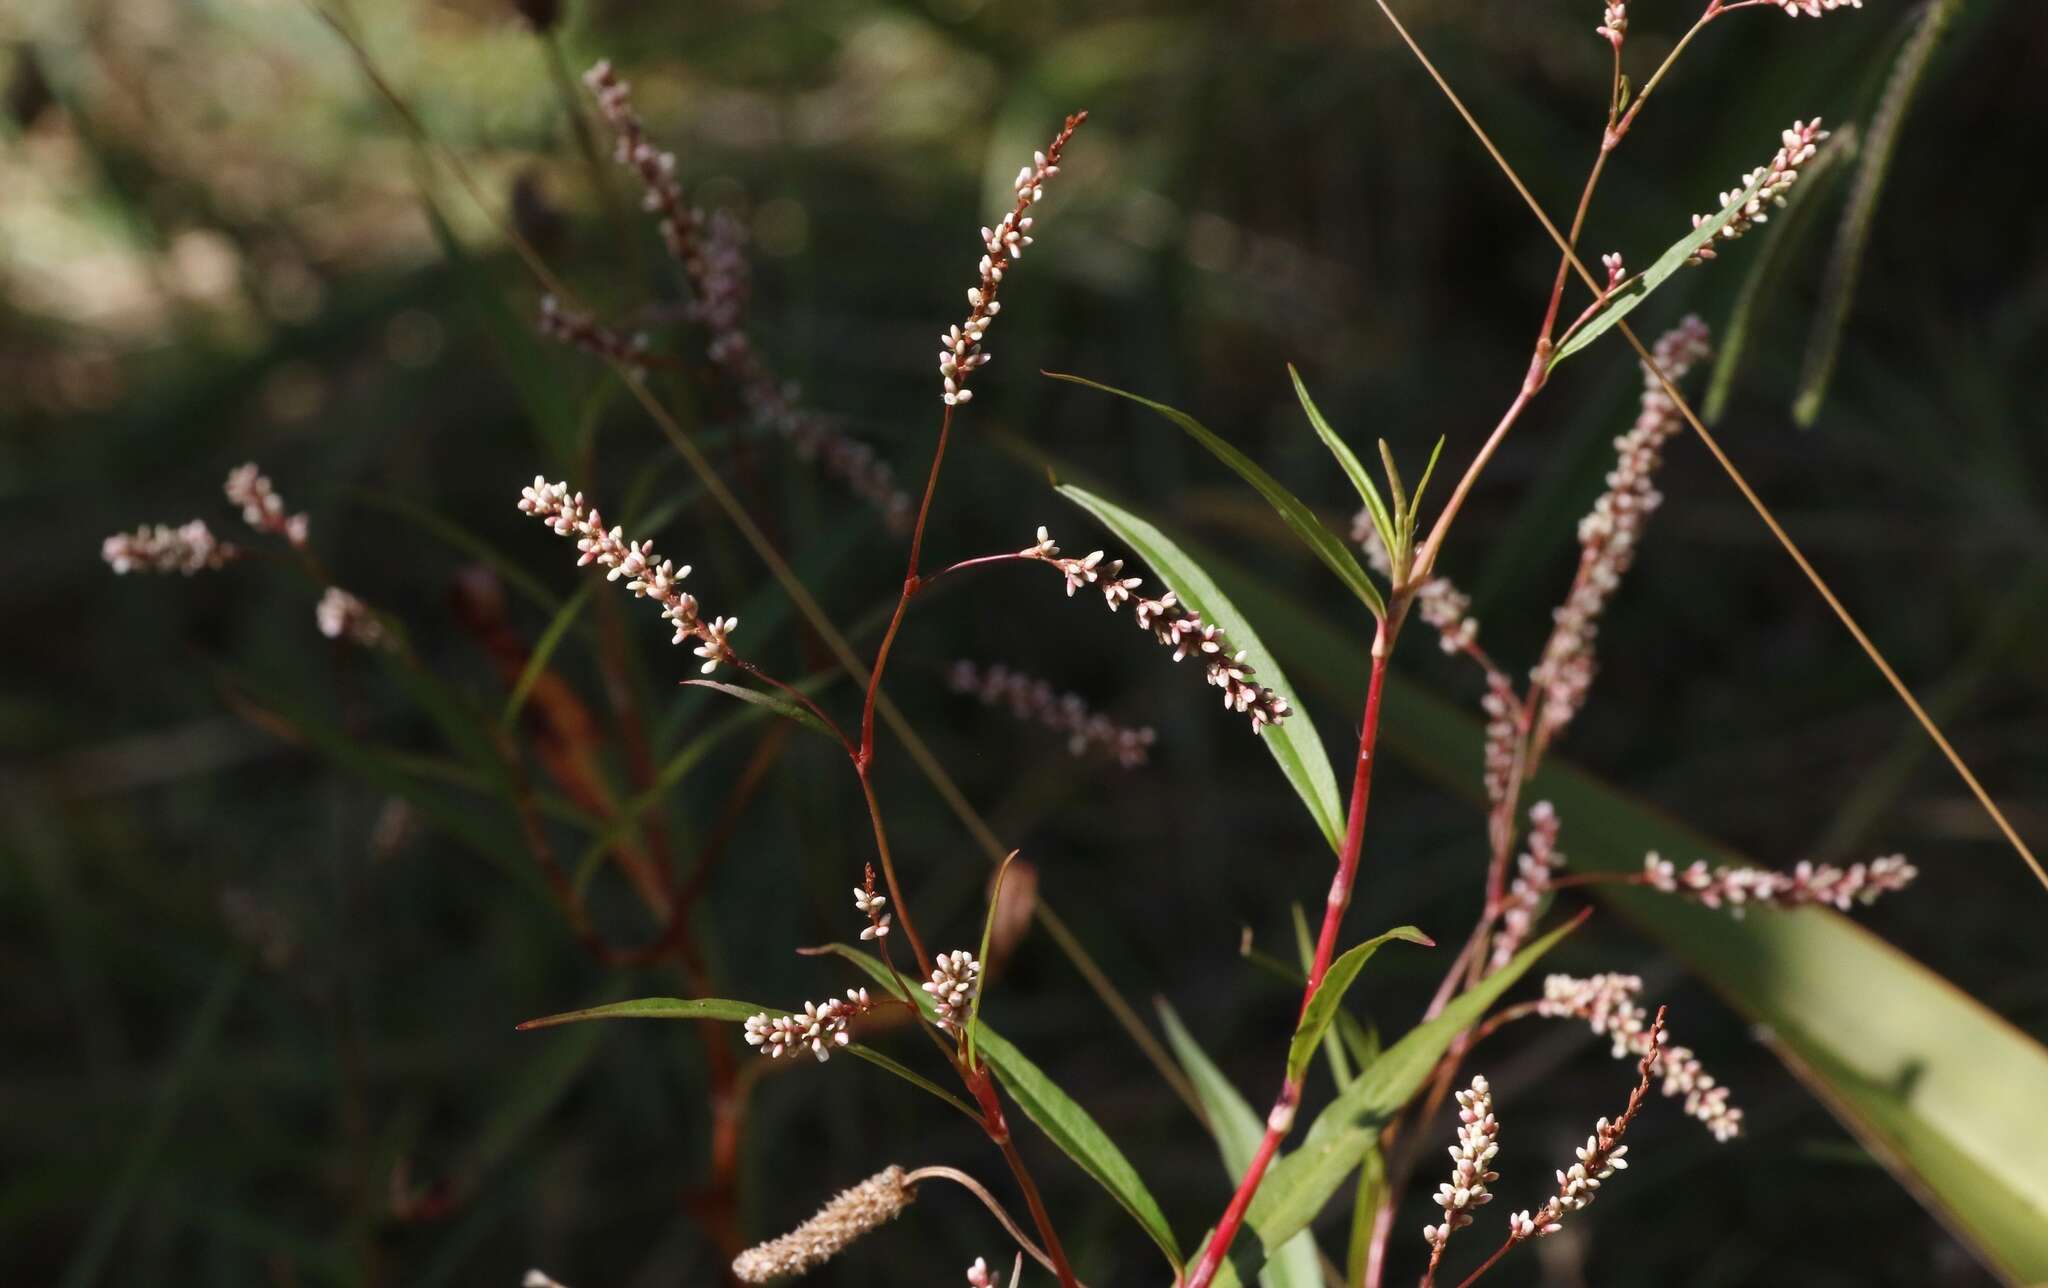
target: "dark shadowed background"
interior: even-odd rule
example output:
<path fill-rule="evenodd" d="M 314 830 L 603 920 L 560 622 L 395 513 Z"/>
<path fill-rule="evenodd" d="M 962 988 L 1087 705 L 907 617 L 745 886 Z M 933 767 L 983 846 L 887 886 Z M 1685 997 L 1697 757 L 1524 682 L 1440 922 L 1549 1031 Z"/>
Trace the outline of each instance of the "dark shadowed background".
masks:
<path fill-rule="evenodd" d="M 0 1277 L 12 1284 L 512 1284 L 533 1264 L 580 1288 L 715 1282 L 731 1239 L 768 1237 L 884 1163 L 951 1163 L 1006 1182 L 988 1144 L 962 1119 L 857 1061 L 769 1066 L 717 1031 L 747 1099 L 737 1155 L 714 1164 L 706 1041 L 691 1026 L 613 1024 L 516 1035 L 517 1020 L 618 997 L 689 992 L 674 966 L 600 967 L 572 936 L 502 800 L 432 715 L 472 704 L 494 729 L 508 687 L 477 616 L 503 600 L 496 646 L 529 649 L 580 584 L 569 548 L 513 509 L 526 480 L 567 475 L 619 518 L 660 516 L 660 543 L 752 654 L 791 677 L 826 666 L 762 566 L 606 369 L 533 330 L 539 289 L 461 187 L 424 162 L 333 31 L 296 0 L 23 0 L 0 14 L 0 486 L 15 534 L 0 550 L 6 657 L 0 743 Z M 555 70 L 615 59 L 692 197 L 751 229 L 756 339 L 806 399 L 909 478 L 922 471 L 939 416 L 932 337 L 954 320 L 1015 167 L 1077 106 L 1092 110 L 1012 279 L 932 519 L 938 558 L 1023 547 L 1041 522 L 1079 554 L 1107 538 L 1045 485 L 1046 467 L 1110 492 L 1360 640 L 1371 623 L 1244 487 L 1162 420 L 1036 372 L 1070 370 L 1189 408 L 1346 528 L 1349 491 L 1305 426 L 1285 376 L 1291 360 L 1351 438 L 1462 468 L 1518 385 L 1556 260 L 1547 238 L 1369 3 L 571 3 L 542 41 L 507 0 L 354 0 L 343 8 L 392 83 L 581 296 L 682 363 L 649 383 L 733 480 L 833 616 L 869 650 L 900 583 L 901 543 L 863 502 L 739 416 L 676 310 L 682 287 L 620 171 L 586 165 Z M 2048 500 L 2048 225 L 2037 161 L 2048 145 L 2048 29 L 2034 0 L 1966 0 L 1903 125 L 1826 404 L 1810 429 L 1790 414 L 1841 195 L 1778 262 L 1720 429 L 1731 451 L 2031 839 L 2048 838 Z M 887 687 L 1116 985 L 1145 1014 L 1164 996 L 1254 1104 L 1269 1096 L 1295 993 L 1239 957 L 1240 936 L 1290 957 L 1289 903 L 1321 904 L 1329 863 L 1317 834 L 1245 724 L 1129 625 L 1028 567 L 966 579 L 915 608 Z M 1906 851 L 1923 876 L 1862 919 L 2027 1031 L 2048 1035 L 2042 892 L 1697 441 L 1679 438 L 1643 557 L 1602 628 L 1600 682 L 1561 754 L 1733 850 L 1777 866 Z M 1609 914 L 1559 950 L 1556 969 L 1636 971 L 1749 1114 L 1750 1135 L 1723 1147 L 1660 1101 L 1630 1135 L 1637 1164 L 1573 1230 L 1497 1272 L 1503 1284 L 1978 1284 L 1992 1281 L 1706 988 Z M 598 661 L 607 637 L 657 762 L 690 761 L 654 805 L 666 865 L 709 873 L 684 937 L 720 994 L 788 1007 L 854 981 L 791 948 L 850 936 L 848 892 L 872 847 L 856 783 L 833 748 L 673 684 L 695 669 L 648 609 L 598 585 L 553 656 L 554 696 L 594 722 L 589 771 L 621 798 L 633 793 Z M 1872 0 L 1817 22 L 1746 13 L 1704 36 L 1608 171 L 1585 243 L 1645 265 L 1802 116 L 1867 125 L 1916 6 Z M 1519 674 L 1539 649 L 1641 378 L 1614 339 L 1563 370 L 1482 480 L 1441 565 L 1473 593 L 1489 649 Z M 1549 210 L 1567 211 L 1597 144 L 1609 61 L 1594 0 L 1410 2 L 1415 30 Z M 1229 1191 L 1212 1143 L 1041 931 L 996 976 L 988 1012 L 1123 1143 L 1184 1235 L 1213 1220 Z M 432 692 L 314 630 L 316 587 L 279 560 L 188 578 L 114 578 L 98 557 L 106 533 L 197 516 L 234 532 L 220 477 L 261 461 L 342 583 L 403 623 Z M 1453 943 L 1476 911 L 1485 846 L 1476 786 L 1396 754 L 1382 767 L 1352 932 L 1412 921 Z M 1531 1029 L 1491 1050 L 1519 1208 L 1629 1078 L 1583 1033 Z M 969 834 L 886 736 L 878 779 L 921 930 L 947 947 L 978 936 L 988 867 Z M 957 658 L 1021 667 L 1160 737 L 1149 765 L 1126 771 L 946 690 Z M 819 1274 L 821 1283 L 947 1283 L 977 1254 L 1008 1265 L 998 1229 L 959 1192 L 930 1192 L 911 1215 Z M 1098 1285 L 1159 1281 L 1149 1244 L 1085 1177 L 1034 1135 L 1025 1145 L 1085 1276 Z M 1263 626 L 1341 764 L 1364 677 L 1327 673 L 1281 621 Z M 1758 250 L 1748 239 L 1641 310 L 1646 333 L 1694 309 L 1719 330 Z M 1442 965 L 1405 947 L 1382 954 L 1356 1004 L 1391 1034 L 1417 1016 Z M 1476 711 L 1477 680 L 1416 632 L 1396 680 Z M 591 886 L 599 931 L 626 944 L 657 932 L 610 866 Z M 1645 66 L 1691 17 L 1692 0 L 1636 4 L 1629 56 Z M 1397 1219 L 1393 1282 L 1419 1272 L 1433 1161 Z M 591 843 L 570 807 L 548 825 L 567 862 Z M 556 800 L 534 727 L 513 722 L 529 770 Z M 820 699 L 844 716 L 857 698 L 842 677 Z M 874 1039 L 906 1060 L 929 1054 L 903 1033 Z"/>

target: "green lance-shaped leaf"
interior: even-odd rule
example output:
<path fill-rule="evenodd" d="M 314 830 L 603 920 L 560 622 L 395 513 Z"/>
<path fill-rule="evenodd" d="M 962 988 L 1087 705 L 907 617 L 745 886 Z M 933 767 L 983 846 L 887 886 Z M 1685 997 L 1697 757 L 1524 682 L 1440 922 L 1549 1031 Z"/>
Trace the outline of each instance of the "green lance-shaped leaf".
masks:
<path fill-rule="evenodd" d="M 1311 424 L 1359 495 L 1390 557 L 1398 548 L 1398 528 L 1368 471 L 1315 404 L 1296 368 L 1289 363 L 1288 370 L 1299 401 Z"/>
<path fill-rule="evenodd" d="M 1155 1242 L 1179 1274 L 1182 1264 L 1178 1246 L 1157 1202 L 1126 1157 L 1089 1114 L 1019 1050 L 983 1023 L 978 1031 L 978 1050 L 1000 1083 L 1034 1124 L 1110 1194 Z M 904 998 L 893 972 L 880 959 L 845 944 L 835 943 L 825 949 L 859 966 L 893 996 Z M 930 996 L 912 988 L 910 999 L 929 1016 L 935 1015 Z"/>
<path fill-rule="evenodd" d="M 1234 1183 L 1248 1167 L 1263 1136 L 1264 1123 L 1183 1026 L 1176 1012 L 1162 1000 L 1158 1005 L 1168 1041 L 1191 1082 L 1207 1116 L 1212 1137 L 1216 1140 L 1228 1180 Z M 1318 1253 L 1311 1234 L 1304 1232 L 1284 1245 L 1258 1276 L 1266 1288 L 1320 1288 L 1322 1280 Z"/>
<path fill-rule="evenodd" d="M 767 710 L 837 742 L 839 738 L 817 715 L 787 694 L 780 691 L 755 689 L 739 685 L 705 679 L 688 679 L 680 682 L 686 686 L 710 689 Z"/>
<path fill-rule="evenodd" d="M 1250 459 L 1188 415 L 1170 406 L 1078 376 L 1046 373 L 1058 379 L 1110 393 L 1149 408 L 1172 421 L 1253 486 L 1277 512 L 1288 527 L 1357 595 L 1376 617 L 1384 617 L 1386 609 L 1382 595 L 1344 542 L 1325 527 L 1310 508 Z"/>
<path fill-rule="evenodd" d="M 994 929 L 1004 882 L 1011 865 L 1021 852 L 1013 849 L 999 865 L 992 884 L 977 959 L 986 971 Z M 965 1050 L 969 1068 L 978 1065 L 976 1053 L 980 1014 L 985 988 L 976 988 L 970 1001 L 970 1010 L 965 1035 Z"/>
<path fill-rule="evenodd" d="M 1290 1045 L 1288 1060 L 1288 1078 L 1297 1079 L 1303 1076 L 1317 1046 L 1336 1017 L 1344 996 L 1366 963 L 1381 945 L 1397 939 L 1430 947 L 1435 947 L 1435 941 L 1414 926 L 1401 926 L 1361 943 L 1346 951 L 1333 962 L 1307 1005 Z"/>
<path fill-rule="evenodd" d="M 1416 1027 L 1385 1051 L 1317 1116 L 1299 1148 L 1274 1164 L 1251 1206 L 1248 1219 L 1269 1253 L 1308 1225 L 1375 1144 L 1380 1128 L 1416 1094 L 1454 1038 L 1477 1022 L 1506 989 L 1583 920 L 1583 916 L 1529 945 L 1498 971 L 1451 1001 L 1437 1017 Z"/>
<path fill-rule="evenodd" d="M 1687 263 L 1690 258 L 1716 236 L 1761 189 L 1770 175 L 1766 166 L 1760 169 L 1756 179 L 1717 213 L 1670 247 L 1646 270 L 1614 293 L 1601 311 L 1565 339 L 1551 359 L 1548 369 L 1553 370 L 1566 359 L 1583 350 L 1632 312 Z"/>
<path fill-rule="evenodd" d="M 1329 757 L 1296 693 L 1248 619 L 1233 606 L 1201 567 L 1157 527 L 1100 497 L 1073 485 L 1060 485 L 1057 490 L 1103 523 L 1172 589 L 1182 604 L 1225 632 L 1255 670 L 1258 681 L 1278 693 L 1295 713 L 1294 718 L 1266 727 L 1259 736 L 1307 808 L 1333 851 L 1340 848 L 1345 817 Z"/>

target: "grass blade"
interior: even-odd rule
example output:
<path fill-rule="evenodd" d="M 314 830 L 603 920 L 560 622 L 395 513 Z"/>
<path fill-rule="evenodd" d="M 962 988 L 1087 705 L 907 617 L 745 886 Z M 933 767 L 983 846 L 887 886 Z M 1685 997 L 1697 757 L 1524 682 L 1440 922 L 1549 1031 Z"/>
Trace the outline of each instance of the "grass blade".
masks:
<path fill-rule="evenodd" d="M 1793 407 L 1794 420 L 1803 427 L 1810 427 L 1817 418 L 1830 383 L 1868 240 L 1904 120 L 1945 30 L 1961 7 L 1961 0 L 1933 0 L 1918 16 L 1918 26 L 1897 58 L 1877 109 L 1823 279 L 1822 298 L 1809 339 Z"/>

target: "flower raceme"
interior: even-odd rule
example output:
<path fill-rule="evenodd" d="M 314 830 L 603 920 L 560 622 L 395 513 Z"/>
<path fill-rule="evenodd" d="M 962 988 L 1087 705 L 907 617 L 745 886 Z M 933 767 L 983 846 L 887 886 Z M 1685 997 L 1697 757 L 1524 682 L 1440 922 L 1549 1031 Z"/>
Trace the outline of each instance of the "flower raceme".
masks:
<path fill-rule="evenodd" d="M 1035 722 L 1066 735 L 1069 753 L 1079 758 L 1098 746 L 1125 769 L 1145 765 L 1151 746 L 1157 741 L 1156 731 L 1150 727 L 1121 727 L 1102 714 L 1090 711 L 1085 701 L 1077 694 L 1057 694 L 1050 683 L 997 664 L 982 668 L 965 659 L 956 661 L 948 675 L 948 686 L 956 693 L 971 694 L 989 706 L 1005 706 L 1016 719 Z"/>
<path fill-rule="evenodd" d="M 1044 183 L 1058 173 L 1062 152 L 1076 129 L 1088 118 L 1085 111 L 1067 117 L 1061 130 L 1044 150 L 1033 154 L 1032 163 L 1021 168 L 1014 183 L 1015 205 L 995 226 L 980 229 L 985 252 L 978 264 L 978 282 L 966 292 L 971 313 L 941 337 L 938 365 L 942 383 L 942 400 L 948 407 L 971 401 L 972 391 L 965 386 L 972 372 L 990 360 L 980 344 L 1001 306 L 997 297 L 1005 273 L 1034 239 L 1028 234 L 1034 222 L 1028 210 L 1044 197 Z"/>
<path fill-rule="evenodd" d="M 1716 234 L 1716 240 L 1736 241 L 1756 225 L 1768 222 L 1768 206 L 1785 206 L 1785 195 L 1798 180 L 1801 166 L 1814 157 L 1819 143 L 1829 137 L 1829 132 L 1821 129 L 1821 118 L 1815 117 L 1810 122 L 1795 120 L 1792 126 L 1781 132 L 1781 147 L 1768 165 L 1748 172 L 1735 188 L 1720 194 L 1720 208 L 1724 209 L 1761 178 L 1762 186 Z M 1711 241 L 1699 249 L 1687 262 L 1695 265 L 1716 257 Z M 1698 228 L 1713 218 L 1712 214 L 1695 214 L 1692 227 Z"/>
<path fill-rule="evenodd" d="M 1104 561 L 1104 551 L 1097 550 L 1082 558 L 1063 557 L 1045 527 L 1038 528 L 1036 544 L 1017 552 L 1018 557 L 1047 563 L 1062 573 L 1069 598 L 1084 585 L 1099 587 L 1111 612 L 1132 601 L 1137 626 L 1152 633 L 1158 643 L 1173 650 L 1174 662 L 1193 655 L 1201 659 L 1208 682 L 1223 690 L 1225 708 L 1249 715 L 1254 733 L 1285 719 L 1292 712 L 1284 696 L 1251 680 L 1254 670 L 1242 650 L 1233 650 L 1223 629 L 1204 622 L 1200 614 L 1182 605 L 1171 589 L 1157 599 L 1133 596 L 1142 579 L 1121 577 L 1122 560 Z"/>
<path fill-rule="evenodd" d="M 738 662 L 726 638 L 737 625 L 737 618 L 702 617 L 696 599 L 677 587 L 691 572 L 689 565 L 678 567 L 668 560 L 655 560 L 652 540 L 636 543 L 625 540 L 619 526 L 606 530 L 599 509 L 586 503 L 581 493 L 571 494 L 565 482 L 552 483 L 539 476 L 523 490 L 517 508 L 542 520 L 559 535 L 576 539 L 580 566 L 595 563 L 607 569 L 607 580 L 628 579 L 627 589 L 636 597 L 651 598 L 662 606 L 662 617 L 675 627 L 672 643 L 698 640 L 694 653 L 704 660 L 701 670 L 708 675 L 722 662 Z"/>

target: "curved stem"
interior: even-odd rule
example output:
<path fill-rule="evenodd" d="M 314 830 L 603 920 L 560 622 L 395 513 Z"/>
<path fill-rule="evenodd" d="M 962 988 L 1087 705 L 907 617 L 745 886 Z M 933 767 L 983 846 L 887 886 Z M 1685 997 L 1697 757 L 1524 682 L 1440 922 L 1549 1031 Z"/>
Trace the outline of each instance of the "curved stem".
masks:
<path fill-rule="evenodd" d="M 947 1166 L 926 1166 L 905 1174 L 905 1182 L 913 1185 L 927 1179 L 946 1179 L 958 1184 L 977 1197 L 1021 1248 L 1047 1269 L 1058 1273 L 1058 1268 L 1048 1255 L 1024 1233 L 988 1189 L 968 1173 Z"/>
<path fill-rule="evenodd" d="M 932 962 L 916 930 L 900 890 L 878 800 L 865 765 L 856 758 L 855 765 L 870 815 L 880 862 L 886 886 L 897 913 L 897 918 L 905 933 L 922 974 L 929 976 L 932 970 Z"/>

